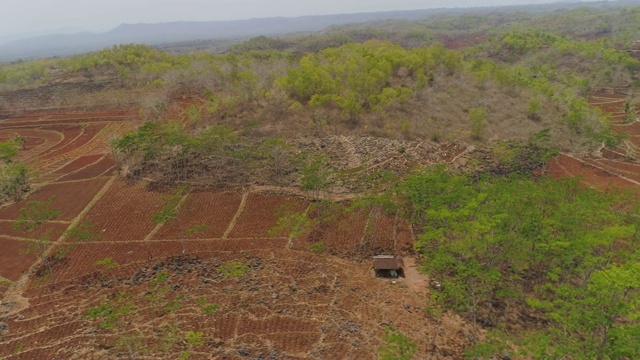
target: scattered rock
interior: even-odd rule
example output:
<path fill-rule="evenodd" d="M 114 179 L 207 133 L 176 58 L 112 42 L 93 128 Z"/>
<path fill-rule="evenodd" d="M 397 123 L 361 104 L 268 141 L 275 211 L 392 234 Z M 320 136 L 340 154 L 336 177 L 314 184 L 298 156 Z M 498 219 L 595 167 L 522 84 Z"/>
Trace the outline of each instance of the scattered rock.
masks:
<path fill-rule="evenodd" d="M 250 354 L 248 350 L 243 348 L 242 349 L 238 349 L 236 352 L 241 356 L 248 357 Z"/>

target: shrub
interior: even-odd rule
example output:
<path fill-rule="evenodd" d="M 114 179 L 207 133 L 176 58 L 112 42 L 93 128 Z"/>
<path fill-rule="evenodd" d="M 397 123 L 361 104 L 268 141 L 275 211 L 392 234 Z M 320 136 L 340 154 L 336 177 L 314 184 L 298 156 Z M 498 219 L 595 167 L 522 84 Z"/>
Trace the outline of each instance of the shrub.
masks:
<path fill-rule="evenodd" d="M 228 278 L 241 277 L 245 275 L 249 270 L 249 266 L 239 261 L 233 261 L 219 267 L 218 271 L 223 277 Z"/>

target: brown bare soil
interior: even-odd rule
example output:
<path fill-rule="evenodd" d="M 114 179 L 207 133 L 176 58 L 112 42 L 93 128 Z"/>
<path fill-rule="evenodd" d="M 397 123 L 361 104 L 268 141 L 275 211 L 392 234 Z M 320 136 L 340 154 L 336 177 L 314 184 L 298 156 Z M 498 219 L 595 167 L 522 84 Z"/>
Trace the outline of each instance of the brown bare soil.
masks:
<path fill-rule="evenodd" d="M 640 125 L 637 121 L 627 124 L 622 124 L 626 117 L 624 106 L 626 102 L 626 96 L 618 93 L 593 93 L 588 96 L 591 106 L 600 108 L 603 112 L 612 116 L 612 122 L 615 130 L 629 136 L 629 140 L 615 148 L 602 147 L 594 157 L 581 158 L 568 154 L 563 154 L 551 161 L 548 167 L 548 174 L 554 178 L 569 177 L 580 177 L 583 184 L 599 189 L 631 189 L 635 190 L 640 183 L 640 165 L 636 148 L 640 143 Z"/>
<path fill-rule="evenodd" d="M 363 245 L 363 239 L 365 235 L 365 230 L 368 220 L 367 215 L 363 210 L 359 210 L 343 214 L 336 214 L 336 218 L 326 219 L 315 224 L 308 234 L 294 241 L 294 248 L 299 249 L 310 249 L 310 246 L 315 243 L 322 243 L 329 254 L 337 256 L 354 257 L 361 257 L 357 255 L 361 252 Z M 319 214 L 310 213 L 310 217 L 315 218 Z"/>
<path fill-rule="evenodd" d="M 126 351 L 116 345 L 123 334 L 113 330 L 98 330 L 98 321 L 84 317 L 88 310 L 108 301 L 115 301 L 114 295 L 124 291 L 131 294 L 131 304 L 141 310 L 127 315 L 125 331 L 136 331 L 138 342 L 155 357 L 176 358 L 185 348 L 181 340 L 165 341 L 172 329 L 202 332 L 206 343 L 194 349 L 195 358 L 227 358 L 232 359 L 266 357 L 293 359 L 342 358 L 347 354 L 367 359 L 375 359 L 386 326 L 392 325 L 417 341 L 419 353 L 441 358 L 456 358 L 467 341 L 470 328 L 455 318 L 447 318 L 448 326 L 440 326 L 422 308 L 425 300 L 400 281 L 395 284 L 373 278 L 368 265 L 360 265 L 330 257 L 322 258 L 308 253 L 285 250 L 251 250 L 240 253 L 219 251 L 207 256 L 189 256 L 147 261 L 126 277 L 118 278 L 104 272 L 97 272 L 67 280 L 54 290 L 43 284 L 32 285 L 27 294 L 32 306 L 21 313 L 23 318 L 10 318 L 7 323 L 12 335 L 0 349 L 0 356 L 8 356 L 20 343 L 31 344 L 22 348 L 21 357 L 41 356 L 45 358 L 94 359 L 125 356 Z M 240 278 L 226 278 L 219 273 L 219 267 L 231 261 L 241 261 L 249 266 L 247 273 Z M 148 300 L 152 296 L 158 296 L 169 301 L 180 297 L 180 305 L 168 311 L 161 301 L 154 303 Z M 204 304 L 218 304 L 217 312 L 206 314 L 203 310 Z M 167 278 L 161 285 L 153 284 L 159 273 L 167 274 Z M 166 295 L 157 295 L 160 288 L 170 289 Z"/>
<path fill-rule="evenodd" d="M 86 219 L 95 224 L 102 233 L 105 241 L 121 241 L 142 240 L 156 227 L 151 216 L 162 208 L 162 193 L 147 191 L 145 183 L 131 183 L 124 181 L 117 181 L 107 192 L 102 200 L 92 209 L 88 212 Z"/>
<path fill-rule="evenodd" d="M 90 155 L 82 156 L 74 160 L 66 165 L 62 168 L 56 171 L 56 173 L 64 175 L 74 173 L 96 162 L 104 157 L 103 153 Z"/>
<path fill-rule="evenodd" d="M 64 231 L 68 226 L 68 224 L 62 223 L 56 223 L 48 224 L 42 229 L 42 235 L 39 231 L 29 234 L 13 229 L 12 222 L 4 221 L 0 221 L 0 250 L 0 277 L 6 278 L 14 281 L 19 279 L 32 265 L 36 259 L 36 255 L 29 253 L 29 241 L 35 237 L 45 237 L 51 240 L 57 239 Z"/>
<path fill-rule="evenodd" d="M 55 183 L 42 187 L 29 197 L 29 201 L 45 201 L 53 197 L 52 207 L 60 210 L 60 215 L 55 219 L 69 222 L 75 218 L 87 205 L 95 195 L 106 183 L 108 179 L 92 179 L 84 181 L 60 183 Z M 20 208 L 24 207 L 25 203 L 16 203 L 0 209 L 0 219 L 16 219 L 20 214 Z"/>
<path fill-rule="evenodd" d="M 17 230 L 12 227 L 12 222 L 8 221 L 0 221 L 0 232 L 3 236 L 16 238 L 23 239 L 32 239 L 36 237 L 41 237 L 46 235 L 48 239 L 54 240 L 58 238 L 64 231 L 68 227 L 68 223 L 62 222 L 57 222 L 46 224 L 43 228 L 41 234 L 40 230 L 34 230 L 34 232 L 27 234 L 21 231 Z M 8 256 L 11 253 L 6 252 Z"/>
<path fill-rule="evenodd" d="M 239 206 L 243 195 L 230 192 L 197 192 L 191 193 L 181 207 L 179 218 L 165 225 L 155 234 L 154 239 L 201 239 L 222 238 Z M 200 227 L 200 230 L 196 231 L 199 225 L 205 225 Z"/>
<path fill-rule="evenodd" d="M 112 176 L 115 172 L 116 165 L 113 159 L 109 155 L 99 154 L 94 155 L 88 155 L 84 157 L 89 162 L 89 158 L 100 157 L 98 161 L 88 164 L 74 172 L 67 172 L 65 176 L 60 177 L 57 181 L 73 181 L 89 179 L 102 176 Z M 63 174 L 62 170 L 56 173 Z"/>
<path fill-rule="evenodd" d="M 252 238 L 267 237 L 269 230 L 276 225 L 279 218 L 304 210 L 307 204 L 296 198 L 280 196 L 272 196 L 256 193 L 252 193 L 247 197 L 247 202 L 243 210 L 240 214 L 234 227 L 227 237 L 232 238 Z"/>
<path fill-rule="evenodd" d="M 628 189 L 636 187 L 637 185 L 620 177 L 621 176 L 590 164 L 585 161 L 567 155 L 561 154 L 549 164 L 549 173 L 553 178 L 574 177 L 579 177 L 586 186 L 594 187 L 602 190 L 614 188 L 621 189 Z"/>
<path fill-rule="evenodd" d="M 40 158 L 49 158 L 55 156 L 55 152 L 61 149 L 64 150 L 59 153 L 65 153 L 64 147 L 76 140 L 80 136 L 84 133 L 84 126 L 50 126 L 49 129 L 60 132 L 64 136 L 63 140 L 52 147 L 48 150 L 47 154 L 43 154 Z"/>
<path fill-rule="evenodd" d="M 0 276 L 7 279 L 14 281 L 18 280 L 23 273 L 36 261 L 36 255 L 31 253 L 27 253 L 29 245 L 26 241 L 12 239 L 4 237 L 0 237 L 0 247 L 2 250 L 0 253 Z"/>

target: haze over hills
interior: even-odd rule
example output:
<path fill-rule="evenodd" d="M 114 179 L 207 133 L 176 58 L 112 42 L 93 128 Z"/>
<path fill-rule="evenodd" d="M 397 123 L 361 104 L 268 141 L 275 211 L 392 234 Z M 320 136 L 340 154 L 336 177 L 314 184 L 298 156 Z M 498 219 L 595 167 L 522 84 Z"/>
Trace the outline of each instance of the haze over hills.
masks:
<path fill-rule="evenodd" d="M 241 40 L 260 35 L 273 36 L 319 31 L 331 26 L 391 19 L 414 20 L 440 15 L 451 15 L 470 12 L 520 11 L 531 10 L 543 12 L 563 10 L 585 5 L 579 2 L 538 5 L 529 5 L 493 7 L 434 9 L 347 14 L 292 17 L 276 17 L 223 21 L 182 21 L 148 24 L 144 23 L 132 24 L 122 24 L 111 30 L 103 33 L 83 32 L 70 33 L 69 29 L 64 29 L 52 34 L 25 38 L 25 35 L 0 37 L 0 61 L 13 61 L 17 59 L 28 59 L 57 56 L 64 56 L 98 50 L 118 44 L 137 43 L 156 45 L 198 40 Z M 616 6 L 619 2 L 614 3 L 602 2 L 589 4 L 593 6 Z"/>

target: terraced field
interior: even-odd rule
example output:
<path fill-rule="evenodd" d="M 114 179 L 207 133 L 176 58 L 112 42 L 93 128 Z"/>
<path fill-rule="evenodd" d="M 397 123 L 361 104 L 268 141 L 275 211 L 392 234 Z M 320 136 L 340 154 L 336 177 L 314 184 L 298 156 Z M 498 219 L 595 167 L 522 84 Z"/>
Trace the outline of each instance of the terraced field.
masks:
<path fill-rule="evenodd" d="M 600 189 L 614 188 L 635 190 L 640 183 L 640 153 L 638 147 L 640 143 L 640 125 L 638 113 L 630 115 L 625 112 L 626 95 L 614 93 L 592 93 L 589 97 L 590 106 L 599 108 L 610 117 L 615 130 L 628 136 L 620 145 L 614 148 L 601 147 L 596 153 L 582 158 L 569 154 L 562 154 L 549 163 L 549 174 L 553 177 L 580 177 L 582 182 L 589 186 Z"/>
<path fill-rule="evenodd" d="M 472 329 L 456 318 L 433 319 L 424 309 L 427 289 L 424 279 L 400 279 L 395 283 L 373 278 L 368 257 L 375 253 L 408 253 L 413 241 L 412 227 L 404 220 L 366 208 L 337 217 L 296 236 L 271 233 L 279 217 L 306 211 L 312 219 L 319 215 L 300 191 L 285 195 L 280 189 L 264 186 L 239 191 L 195 191 L 182 196 L 179 216 L 163 224 L 154 223 L 151 215 L 162 208 L 166 192 L 151 190 L 142 182 L 130 183 L 118 176 L 107 141 L 140 124 L 135 111 L 33 110 L 0 120 L 0 140 L 19 134 L 26 139 L 20 158 L 35 172 L 34 191 L 29 200 L 46 200 L 53 197 L 53 206 L 61 210 L 60 216 L 48 226 L 53 244 L 48 254 L 67 244 L 63 231 L 86 220 L 96 224 L 100 237 L 74 247 L 65 257 L 55 262 L 53 275 L 38 277 L 40 265 L 36 256 L 25 252 L 29 243 L 25 235 L 10 228 L 24 202 L 0 208 L 0 291 L 5 292 L 0 309 L 0 319 L 9 329 L 0 334 L 0 359 L 106 359 L 123 357 L 148 358 L 178 358 L 188 352 L 191 358 L 252 358 L 307 359 L 340 358 L 348 353 L 353 358 L 375 358 L 386 328 L 392 325 L 417 342 L 419 354 L 432 354 L 434 358 L 460 358 Z M 611 115 L 617 130 L 629 134 L 631 138 L 618 148 L 602 150 L 586 159 L 563 153 L 551 162 L 548 171 L 553 177 L 581 176 L 586 186 L 636 188 L 640 180 L 640 163 L 636 162 L 640 131 L 624 112 L 624 97 L 613 94 L 592 94 L 590 102 Z M 88 315 L 109 306 L 136 310 L 120 314 L 112 326 L 104 327 L 105 317 Z M 452 153 L 441 161 L 454 162 L 470 149 L 440 149 Z M 195 345 L 185 342 L 185 333 L 202 334 L 204 341 Z M 311 252 L 312 244 L 322 242 L 326 248 L 323 254 Z M 241 273 L 229 277 L 227 270 Z M 376 163 L 393 163 L 395 158 Z"/>
<path fill-rule="evenodd" d="M 42 266 L 35 255 L 26 252 L 31 239 L 10 227 L 26 202 L 0 207 L 0 289 L 4 294 L 0 308 L 0 319 L 9 329 L 0 333 L 0 359 L 102 359 L 123 357 L 148 358 L 179 358 L 189 351 L 189 358 L 259 358 L 298 359 L 338 358 L 348 353 L 360 358 L 375 358 L 386 328 L 392 325 L 418 342 L 419 350 L 449 357 L 462 352 L 469 330 L 459 319 L 444 319 L 456 326 L 434 321 L 423 309 L 427 283 L 405 283 L 403 278 L 395 284 L 374 278 L 369 263 L 348 261 L 332 255 L 355 259 L 367 258 L 373 251 L 409 251 L 413 237 L 409 225 L 397 218 L 360 211 L 350 219 L 337 219 L 321 230 L 294 237 L 269 232 L 281 216 L 310 209 L 310 203 L 298 194 L 276 196 L 269 187 L 257 187 L 240 192 L 200 191 L 183 196 L 178 218 L 164 224 L 154 224 L 151 215 L 162 207 L 164 192 L 149 190 L 144 183 L 129 183 L 118 176 L 107 141 L 140 124 L 133 111 L 43 110 L 33 110 L 0 120 L 0 140 L 19 135 L 26 139 L 19 157 L 34 171 L 32 200 L 43 201 L 53 197 L 52 206 L 62 211 L 47 227 L 52 244 L 49 255 L 68 244 L 62 232 L 86 220 L 96 225 L 100 237 L 72 248 L 67 255 L 53 263 L 54 273 L 40 277 Z M 99 319 L 88 318 L 89 312 L 107 304 L 118 304 L 124 293 L 136 311 L 122 316 L 125 322 L 108 329 L 101 328 Z M 221 269 L 230 264 L 240 264 L 246 273 L 239 277 L 227 277 Z M 206 341 L 196 346 L 185 345 L 184 336 L 188 332 L 202 333 Z M 313 254 L 311 244 L 325 241 L 327 249 L 324 254 Z"/>

